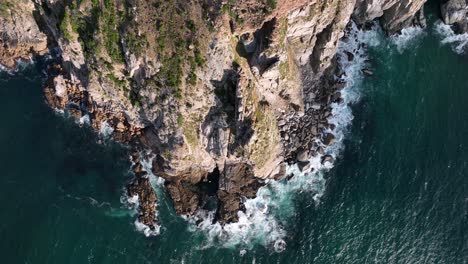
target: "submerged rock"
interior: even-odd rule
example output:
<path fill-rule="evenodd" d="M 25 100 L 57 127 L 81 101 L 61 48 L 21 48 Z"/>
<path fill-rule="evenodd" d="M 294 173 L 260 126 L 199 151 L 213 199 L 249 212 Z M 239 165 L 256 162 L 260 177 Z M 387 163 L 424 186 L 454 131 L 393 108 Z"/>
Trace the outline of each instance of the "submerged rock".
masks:
<path fill-rule="evenodd" d="M 362 72 L 364 75 L 369 76 L 373 76 L 374 74 L 374 72 L 372 70 L 368 69 L 363 69 Z"/>

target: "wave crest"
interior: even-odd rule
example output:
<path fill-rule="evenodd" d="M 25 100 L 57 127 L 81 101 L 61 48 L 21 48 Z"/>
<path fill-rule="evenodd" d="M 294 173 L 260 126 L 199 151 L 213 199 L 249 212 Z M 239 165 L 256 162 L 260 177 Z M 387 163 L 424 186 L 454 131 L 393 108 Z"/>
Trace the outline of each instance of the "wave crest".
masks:
<path fill-rule="evenodd" d="M 468 33 L 461 34 L 457 34 L 455 33 L 450 25 L 445 24 L 441 21 L 437 21 L 434 28 L 435 33 L 440 36 L 441 40 L 441 43 L 444 45 L 449 44 L 452 48 L 452 50 L 458 54 L 462 54 L 468 51 Z"/>

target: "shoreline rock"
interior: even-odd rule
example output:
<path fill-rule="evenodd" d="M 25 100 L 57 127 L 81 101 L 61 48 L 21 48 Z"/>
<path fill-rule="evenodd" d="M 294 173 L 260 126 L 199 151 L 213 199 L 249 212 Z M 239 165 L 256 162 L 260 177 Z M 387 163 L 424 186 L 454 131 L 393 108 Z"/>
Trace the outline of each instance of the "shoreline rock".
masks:
<path fill-rule="evenodd" d="M 172 6 L 156 6 L 142 0 L 131 1 L 128 7 L 119 2 L 103 7 L 100 2 L 85 0 L 76 6 L 50 0 L 29 2 L 9 14 L 20 19 L 10 21 L 0 18 L 0 39 L 0 62 L 10 67 L 12 57 L 1 54 L 15 54 L 21 57 L 44 53 L 47 47 L 60 49 L 58 60 L 48 66 L 49 78 L 44 88 L 45 101 L 53 108 L 61 109 L 78 119 L 87 116 L 94 131 L 100 131 L 105 124 L 111 128 L 112 138 L 130 146 L 131 151 L 149 150 L 154 154 L 153 173 L 165 179 L 165 186 L 178 214 L 193 216 L 201 209 L 217 211 L 216 220 L 222 223 L 237 221 L 237 211 L 244 210 L 243 199 L 254 197 L 266 179 L 284 179 L 286 165 L 298 162 L 301 169 L 309 168 L 308 159 L 323 152 L 323 145 L 333 144 L 336 139 L 328 131 L 335 128 L 327 122 L 332 114 L 331 103 L 342 101 L 340 90 L 346 85 L 334 77 L 341 75 L 336 59 L 337 45 L 352 18 L 362 25 L 380 16 L 384 27 L 390 35 L 417 20 L 423 22 L 423 13 L 419 11 L 426 0 L 380 1 L 375 5 L 368 0 L 294 1 L 278 0 L 275 6 L 268 6 L 265 1 L 244 0 L 229 4 L 221 1 L 179 3 L 189 16 L 183 16 Z M 127 185 L 127 195 L 140 198 L 139 221 L 154 230 L 158 222 L 156 218 L 156 196 L 136 154 L 132 154 L 135 179 Z M 184 27 L 182 32 L 175 26 L 168 31 L 163 31 L 172 22 L 164 20 L 166 15 Z M 88 22 L 104 25 L 118 21 L 108 33 Z M 28 24 L 23 35 L 15 35 L 18 27 L 16 20 Z M 334 162 L 332 157 L 324 156 L 321 162 Z M 101 48 L 98 53 L 92 43 L 99 43 Z M 103 10 L 108 13 L 91 13 L 90 10 Z M 115 21 L 106 21 L 108 15 L 115 16 Z M 348 53 L 348 61 L 354 60 L 354 54 Z M 223 6 L 233 12 L 220 12 Z M 367 75 L 373 74 L 370 70 L 364 70 Z M 88 13 L 95 17 L 82 17 Z"/>
<path fill-rule="evenodd" d="M 441 10 L 442 18 L 445 24 L 454 26 L 454 31 L 458 34 L 468 33 L 468 1 L 464 0 L 450 0 L 445 3 L 441 3 Z"/>
<path fill-rule="evenodd" d="M 133 153 L 131 156 L 133 164 L 132 169 L 135 176 L 127 186 L 127 197 L 138 197 L 138 221 L 143 224 L 149 227 L 153 232 L 156 228 L 159 222 L 156 215 L 157 209 L 157 198 L 149 180 L 148 173 L 143 170 L 140 160 L 140 157 L 138 153 Z"/>

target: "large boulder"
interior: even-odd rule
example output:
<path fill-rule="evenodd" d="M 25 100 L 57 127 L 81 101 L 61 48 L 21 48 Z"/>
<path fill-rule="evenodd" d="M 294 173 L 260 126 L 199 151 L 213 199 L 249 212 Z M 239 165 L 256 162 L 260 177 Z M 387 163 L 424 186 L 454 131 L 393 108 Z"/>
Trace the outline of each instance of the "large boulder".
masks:
<path fill-rule="evenodd" d="M 441 12 L 444 23 L 450 25 L 454 25 L 457 33 L 464 33 L 468 32 L 468 0 L 449 0 L 449 1 L 441 5 Z"/>
<path fill-rule="evenodd" d="M 442 17 L 445 23 L 448 24 L 453 24 L 467 19 L 466 14 L 467 16 L 468 6 L 468 1 L 464 0 L 451 0 L 441 5 L 441 9 Z"/>

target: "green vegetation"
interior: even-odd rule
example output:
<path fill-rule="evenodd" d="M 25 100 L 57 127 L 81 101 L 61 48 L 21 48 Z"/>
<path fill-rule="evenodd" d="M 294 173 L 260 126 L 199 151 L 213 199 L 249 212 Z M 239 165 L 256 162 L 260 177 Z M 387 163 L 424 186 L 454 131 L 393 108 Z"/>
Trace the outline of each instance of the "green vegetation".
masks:
<path fill-rule="evenodd" d="M 202 67 L 207 63 L 201 51 L 202 49 L 198 40 L 201 34 L 200 24 L 195 21 L 186 17 L 191 17 L 185 8 L 189 9 L 189 5 L 185 6 L 178 10 L 168 1 L 157 4 L 157 12 L 165 11 L 155 23 L 156 31 L 155 41 L 157 45 L 157 53 L 162 64 L 160 69 L 159 76 L 162 80 L 164 84 L 173 88 L 173 95 L 178 99 L 182 98 L 182 92 L 180 88 L 185 73 L 186 73 L 185 82 L 189 85 L 195 86 L 197 82 L 196 71 L 198 67 Z"/>
<path fill-rule="evenodd" d="M 0 15 L 7 15 L 8 11 L 9 10 L 15 7 L 13 1 L 6 0 L 2 0 L 2 2 L 0 4 Z"/>
<path fill-rule="evenodd" d="M 70 13 L 68 8 L 66 8 L 65 11 L 63 18 L 59 26 L 59 28 L 62 33 L 66 39 L 70 40 L 71 38 L 70 32 L 68 30 L 68 26 L 70 22 Z"/>
<path fill-rule="evenodd" d="M 227 13 L 235 22 L 239 24 L 243 24 L 244 23 L 243 19 L 240 18 L 238 14 L 236 14 L 233 10 L 234 5 L 235 7 L 236 0 L 229 0 L 227 3 L 222 6 L 221 10 L 223 13 Z"/>
<path fill-rule="evenodd" d="M 133 32 L 126 32 L 125 38 L 126 44 L 127 44 L 129 49 L 137 55 L 142 55 L 143 49 L 143 48 L 148 47 L 149 44 L 147 38 L 145 34 L 140 34 L 142 35 L 138 36 Z"/>
<path fill-rule="evenodd" d="M 122 47 L 120 43 L 119 27 L 119 21 L 118 20 L 121 16 L 117 13 L 114 0 L 104 0 L 104 7 L 105 7 L 102 11 L 102 32 L 105 38 L 104 42 L 106 50 L 108 54 L 114 61 L 119 62 L 124 62 Z"/>
<path fill-rule="evenodd" d="M 188 73 L 187 80 L 186 80 L 188 84 L 192 85 L 196 85 L 197 83 L 197 75 L 192 71 Z"/>
<path fill-rule="evenodd" d="M 127 86 L 125 94 L 132 102 L 139 102 L 139 88 L 135 83 L 129 91 L 128 78 L 119 79 L 114 76 L 121 76 L 115 72 L 122 69 L 121 64 L 125 63 L 124 46 L 138 57 L 146 55 L 157 62 L 162 63 L 158 73 L 154 78 L 155 83 L 152 87 L 156 89 L 162 86 L 170 87 L 175 98 L 179 99 L 183 97 L 182 83 L 193 86 L 197 85 L 197 68 L 206 66 L 206 59 L 203 54 L 206 44 L 197 42 L 207 31 L 207 27 L 199 17 L 196 9 L 189 2 L 172 0 L 164 1 L 139 1 L 135 2 L 127 0 L 118 1 L 112 0 L 69 0 L 63 18 L 58 25 L 65 39 L 71 40 L 76 35 L 83 49 L 86 59 L 93 70 L 102 69 L 97 74 L 114 83 L 116 87 L 123 88 Z M 133 8 L 137 4 L 140 11 L 138 21 L 134 19 Z"/>
<path fill-rule="evenodd" d="M 195 51 L 195 61 L 198 66 L 203 67 L 205 64 L 205 60 L 202 56 L 199 50 L 197 48 Z"/>
<path fill-rule="evenodd" d="M 196 146 L 198 143 L 198 124 L 200 124 L 201 120 L 194 120 L 190 122 L 185 122 L 183 127 L 184 129 L 184 134 L 188 144 L 192 146 Z"/>
<path fill-rule="evenodd" d="M 287 62 L 281 61 L 279 64 L 278 68 L 279 68 L 280 77 L 283 78 L 287 77 L 289 74 L 289 68 Z"/>
<path fill-rule="evenodd" d="M 277 5 L 277 0 L 267 0 L 267 7 L 271 10 L 272 10 L 276 9 Z"/>
<path fill-rule="evenodd" d="M 106 77 L 110 80 L 114 82 L 114 83 L 117 87 L 121 87 L 121 88 L 125 86 L 126 85 L 126 81 L 125 80 L 121 80 L 114 76 L 115 75 L 110 74 L 109 73 Z"/>
<path fill-rule="evenodd" d="M 180 113 L 177 118 L 177 123 L 180 127 L 181 126 L 183 125 L 183 121 L 184 121 L 183 117 Z"/>
<path fill-rule="evenodd" d="M 88 13 L 82 13 L 79 8 L 84 0 L 74 0 L 66 7 L 64 15 L 59 25 L 59 28 L 65 38 L 71 40 L 71 33 L 68 26 L 69 24 L 73 32 L 78 34 L 78 39 L 84 50 L 87 59 L 93 58 L 98 50 L 105 51 L 114 62 L 123 63 L 124 61 L 123 53 L 119 31 L 123 20 L 127 17 L 126 12 L 119 12 L 115 5 L 115 1 L 111 0 L 105 0 L 103 5 L 97 0 L 91 0 L 91 7 Z"/>

